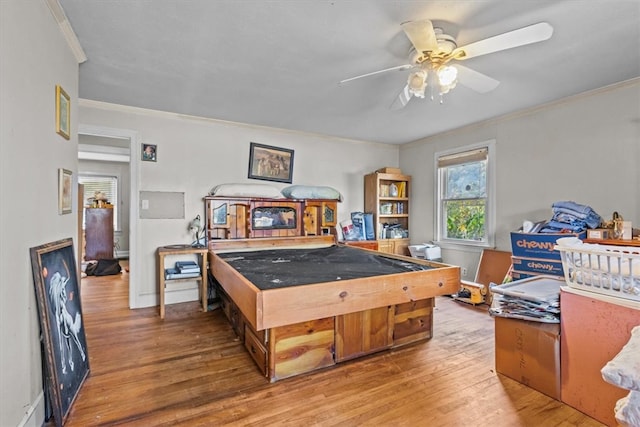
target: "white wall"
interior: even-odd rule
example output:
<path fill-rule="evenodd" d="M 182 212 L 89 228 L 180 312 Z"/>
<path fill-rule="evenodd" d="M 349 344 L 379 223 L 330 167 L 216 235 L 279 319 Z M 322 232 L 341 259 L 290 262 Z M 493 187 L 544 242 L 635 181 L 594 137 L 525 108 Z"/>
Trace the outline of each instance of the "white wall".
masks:
<path fill-rule="evenodd" d="M 139 219 L 140 267 L 139 283 L 135 284 L 137 306 L 149 306 L 158 304 L 158 292 L 156 283 L 155 252 L 158 246 L 179 243 L 190 243 L 193 237 L 188 230 L 189 221 L 198 214 L 204 215 L 203 197 L 217 184 L 235 182 L 248 182 L 269 184 L 282 189 L 286 184 L 248 179 L 249 145 L 253 142 L 294 150 L 293 184 L 322 185 L 334 187 L 343 194 L 344 200 L 338 207 L 338 221 L 348 219 L 351 211 L 362 211 L 364 201 L 364 175 L 384 166 L 398 166 L 398 146 L 347 140 L 262 127 L 198 118 L 81 100 L 80 122 L 84 125 L 133 130 L 139 134 L 140 143 L 157 144 L 157 162 L 140 162 L 140 191 L 185 192 L 185 219 Z M 167 295 L 168 301 L 179 301 L 198 298 L 194 288 L 191 293 Z M 136 158 L 132 152 L 132 161 L 139 161 L 139 151 Z"/>
<path fill-rule="evenodd" d="M 611 219 L 613 211 L 618 211 L 624 218 L 632 221 L 635 227 L 640 227 L 640 133 L 640 79 L 631 81 L 577 96 L 531 110 L 510 115 L 404 145 L 400 150 L 400 164 L 404 172 L 413 176 L 410 234 L 413 244 L 434 239 L 434 154 L 438 151 L 496 139 L 497 209 L 496 248 L 511 251 L 510 231 L 517 229 L 525 219 L 536 221 L 550 219 L 552 215 L 551 206 L 554 201 L 569 200 L 588 205 L 606 219 Z M 468 267 L 469 277 L 473 278 L 479 255 L 476 251 L 446 250 L 442 251 L 446 262 Z"/>
<path fill-rule="evenodd" d="M 43 421 L 42 377 L 38 315 L 29 252 L 29 248 L 72 236 L 77 249 L 76 215 L 77 209 L 74 193 L 72 214 L 58 215 L 58 167 L 72 170 L 75 184 L 77 167 L 77 107 L 78 65 L 45 2 L 37 1 L 1 0 L 0 6 L 0 235 L 0 426 L 41 425 Z M 71 98 L 71 140 L 67 140 L 55 133 L 55 84 L 60 84 Z"/>

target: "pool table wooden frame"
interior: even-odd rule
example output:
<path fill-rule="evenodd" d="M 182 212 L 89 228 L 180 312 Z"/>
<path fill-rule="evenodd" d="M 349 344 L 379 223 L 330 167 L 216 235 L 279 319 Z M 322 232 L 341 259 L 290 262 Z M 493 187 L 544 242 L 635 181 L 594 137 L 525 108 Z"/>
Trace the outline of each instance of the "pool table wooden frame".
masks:
<path fill-rule="evenodd" d="M 371 351 L 394 347 L 394 318 L 410 322 L 410 316 L 398 314 L 407 311 L 405 307 L 409 304 L 421 313 L 428 307 L 429 325 L 421 327 L 430 329 L 415 335 L 417 340 L 431 337 L 431 310 L 434 296 L 456 293 L 460 285 L 460 267 L 392 254 L 370 251 L 378 256 L 400 259 L 433 267 L 429 270 L 417 271 L 275 289 L 261 290 L 221 258 L 216 253 L 235 251 L 248 251 L 264 249 L 317 247 L 335 244 L 334 236 L 305 236 L 297 237 L 219 240 L 209 240 L 209 268 L 224 292 L 241 313 L 243 323 L 237 331 L 243 340 L 247 329 L 250 334 L 249 338 L 263 343 L 265 348 L 257 350 L 266 352 L 266 367 L 262 370 L 271 381 L 311 370 L 307 366 L 279 373 L 275 359 L 284 357 L 278 351 L 275 336 L 286 329 L 289 337 L 297 335 L 290 329 L 300 324 L 301 335 L 310 334 L 316 328 L 325 330 L 336 329 L 335 342 L 331 339 L 330 348 L 323 342 L 326 351 L 341 353 L 341 349 L 334 348 L 339 341 L 347 347 L 354 348 L 354 343 L 345 342 L 362 335 L 361 330 L 345 338 L 345 331 L 339 332 L 338 327 L 359 328 L 353 323 L 359 324 L 374 321 L 390 326 L 381 332 L 378 327 L 364 326 L 373 334 L 384 335 L 380 348 L 376 347 Z M 356 356 L 369 353 L 364 347 Z M 247 345 L 248 350 L 255 353 L 257 349 Z M 320 326 L 312 326 L 315 322 L 325 322 Z M 339 359 L 354 358 L 347 354 Z M 412 341 L 404 338 L 401 345 Z M 309 348 L 309 336 L 304 347 Z M 357 347 L 362 347 L 361 343 L 355 343 Z"/>

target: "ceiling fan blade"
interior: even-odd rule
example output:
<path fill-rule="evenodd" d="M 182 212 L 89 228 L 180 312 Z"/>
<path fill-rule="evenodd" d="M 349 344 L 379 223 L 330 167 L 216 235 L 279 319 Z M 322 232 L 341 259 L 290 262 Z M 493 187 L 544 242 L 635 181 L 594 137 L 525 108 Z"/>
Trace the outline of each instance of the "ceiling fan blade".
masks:
<path fill-rule="evenodd" d="M 495 89 L 500 83 L 500 82 L 484 74 L 458 64 L 453 65 L 458 71 L 458 79 L 459 83 L 479 93 L 486 93 Z"/>
<path fill-rule="evenodd" d="M 429 20 L 423 20 L 421 21 L 409 21 L 401 24 L 403 30 L 413 45 L 417 52 L 422 53 L 437 50 L 438 46 L 436 35 L 433 28 L 432 22 Z"/>
<path fill-rule="evenodd" d="M 499 51 L 517 47 L 542 41 L 549 39 L 553 33 L 553 27 L 549 24 L 545 22 L 541 22 L 523 28 L 498 35 L 463 46 L 454 51 L 453 56 L 457 59 L 463 60 Z"/>
<path fill-rule="evenodd" d="M 410 69 L 414 67 L 414 65 L 408 64 L 397 66 L 389 68 L 368 73 L 360 75 L 346 79 L 340 81 L 339 84 L 342 84 L 358 79 L 371 76 L 378 74 L 396 70 L 403 71 Z"/>
<path fill-rule="evenodd" d="M 409 93 L 409 88 L 408 83 L 402 90 L 391 105 L 390 108 L 392 110 L 398 110 L 403 108 L 407 105 L 410 100 L 412 96 L 410 92 Z"/>

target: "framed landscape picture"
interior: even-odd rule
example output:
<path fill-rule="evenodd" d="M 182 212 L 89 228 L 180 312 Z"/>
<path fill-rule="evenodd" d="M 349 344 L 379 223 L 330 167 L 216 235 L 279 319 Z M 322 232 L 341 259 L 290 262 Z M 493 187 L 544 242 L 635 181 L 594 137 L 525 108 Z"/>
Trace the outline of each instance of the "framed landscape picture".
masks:
<path fill-rule="evenodd" d="M 250 153 L 248 178 L 257 179 L 287 183 L 292 183 L 294 151 L 290 149 L 280 148 L 251 142 L 250 147 Z"/>
<path fill-rule="evenodd" d="M 60 85 L 56 85 L 56 132 L 68 140 L 70 139 L 70 98 L 69 96 Z"/>
<path fill-rule="evenodd" d="M 60 215 L 67 214 L 72 212 L 72 172 L 63 168 L 59 168 L 59 173 L 58 182 L 59 186 L 58 191 L 58 210 Z"/>
<path fill-rule="evenodd" d="M 32 248 L 30 250 L 32 269 L 43 345 L 46 392 L 51 403 L 56 426 L 62 426 L 79 391 L 89 373 L 89 362 L 75 259 L 75 255 L 71 237 Z"/>

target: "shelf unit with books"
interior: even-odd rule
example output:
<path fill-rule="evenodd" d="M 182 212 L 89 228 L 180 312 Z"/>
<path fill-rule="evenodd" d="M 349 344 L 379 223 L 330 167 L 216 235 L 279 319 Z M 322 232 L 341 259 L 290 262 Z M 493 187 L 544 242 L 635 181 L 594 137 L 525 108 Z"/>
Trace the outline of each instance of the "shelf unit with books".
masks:
<path fill-rule="evenodd" d="M 188 245 L 170 245 L 157 248 L 157 270 L 160 300 L 160 316 L 163 320 L 165 316 L 165 293 L 168 284 L 185 281 L 194 281 L 198 282 L 200 291 L 200 297 L 203 311 L 207 311 L 208 282 L 207 279 L 207 258 L 208 248 L 204 247 L 195 247 Z M 169 257 L 174 258 L 180 258 L 175 262 L 174 267 L 167 266 L 167 260 Z M 189 261 L 187 257 L 194 255 L 197 257 L 197 261 Z"/>
<path fill-rule="evenodd" d="M 365 176 L 364 192 L 365 212 L 373 214 L 376 238 L 378 242 L 379 251 L 404 255 L 408 255 L 409 238 L 403 236 L 402 230 L 408 232 L 409 226 L 409 209 L 411 176 L 400 173 L 391 173 L 375 172 Z"/>

